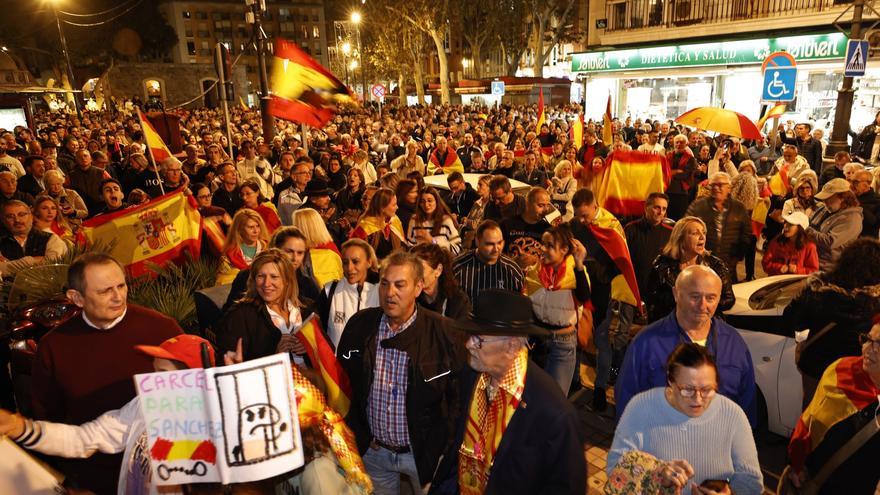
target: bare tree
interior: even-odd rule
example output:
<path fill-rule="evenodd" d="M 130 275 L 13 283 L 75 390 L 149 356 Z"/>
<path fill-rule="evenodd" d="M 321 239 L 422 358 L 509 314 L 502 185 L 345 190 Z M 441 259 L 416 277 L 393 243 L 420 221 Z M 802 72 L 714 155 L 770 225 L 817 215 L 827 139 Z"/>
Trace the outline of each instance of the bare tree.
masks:
<path fill-rule="evenodd" d="M 498 0 L 499 17 L 503 20 L 503 25 L 496 34 L 496 40 L 502 53 L 503 64 L 505 68 L 504 73 L 508 76 L 514 76 L 524 53 L 528 46 L 529 26 L 525 0 Z"/>
<path fill-rule="evenodd" d="M 543 77 L 543 67 L 553 48 L 564 39 L 570 38 L 573 34 L 572 18 L 575 12 L 576 0 L 525 0 L 526 7 L 530 13 L 531 19 L 532 34 L 531 38 L 533 54 L 534 77 Z"/>
<path fill-rule="evenodd" d="M 457 0 L 460 2 L 459 9 L 461 13 L 460 18 L 460 24 L 463 36 L 469 47 L 474 64 L 475 78 L 483 78 L 483 59 L 482 55 L 483 47 L 488 47 L 492 41 L 496 41 L 502 29 L 508 29 L 508 20 L 504 16 L 504 1 L 474 2 L 467 0 Z"/>

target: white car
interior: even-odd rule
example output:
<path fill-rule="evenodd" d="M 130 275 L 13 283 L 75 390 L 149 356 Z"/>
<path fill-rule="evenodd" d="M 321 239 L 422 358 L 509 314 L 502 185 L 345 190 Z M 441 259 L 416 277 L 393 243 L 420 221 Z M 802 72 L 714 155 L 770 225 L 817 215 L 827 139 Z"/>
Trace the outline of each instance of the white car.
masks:
<path fill-rule="evenodd" d="M 447 174 L 425 176 L 424 181 L 426 186 L 430 186 L 438 190 L 448 191 L 449 187 L 447 181 Z M 530 188 L 529 184 L 513 179 L 509 179 L 512 189 L 515 194 L 524 196 Z M 474 190 L 478 190 L 478 184 L 479 178 L 486 174 L 472 173 L 464 173 L 463 176 L 465 180 Z"/>
<path fill-rule="evenodd" d="M 778 275 L 737 284 L 732 287 L 737 301 L 732 308 L 724 312 L 727 322 L 737 329 L 747 345 L 753 361 L 758 389 L 758 415 L 760 427 L 766 426 L 769 431 L 789 437 L 795 426 L 802 411 L 803 388 L 800 374 L 795 363 L 795 341 L 793 336 L 787 335 L 782 320 L 783 312 L 791 300 L 799 294 L 806 282 L 806 275 Z"/>

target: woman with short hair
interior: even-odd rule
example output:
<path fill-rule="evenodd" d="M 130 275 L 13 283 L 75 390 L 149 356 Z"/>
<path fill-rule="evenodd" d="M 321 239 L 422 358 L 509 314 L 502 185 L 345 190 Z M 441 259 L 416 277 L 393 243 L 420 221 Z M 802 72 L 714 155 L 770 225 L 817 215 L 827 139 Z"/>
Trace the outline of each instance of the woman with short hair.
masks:
<path fill-rule="evenodd" d="M 340 280 L 329 282 L 323 286 L 316 302 L 316 310 L 333 345 L 337 346 L 348 321 L 354 314 L 362 309 L 379 306 L 377 277 L 378 261 L 372 247 L 365 240 L 354 238 L 345 242 L 342 246 L 342 260 L 344 275 Z"/>
<path fill-rule="evenodd" d="M 471 306 L 467 295 L 459 286 L 458 281 L 452 270 L 452 256 L 449 251 L 436 244 L 418 243 L 409 250 L 419 258 L 423 266 L 423 289 L 418 298 L 419 305 L 455 320 L 464 319 L 470 311 Z"/>

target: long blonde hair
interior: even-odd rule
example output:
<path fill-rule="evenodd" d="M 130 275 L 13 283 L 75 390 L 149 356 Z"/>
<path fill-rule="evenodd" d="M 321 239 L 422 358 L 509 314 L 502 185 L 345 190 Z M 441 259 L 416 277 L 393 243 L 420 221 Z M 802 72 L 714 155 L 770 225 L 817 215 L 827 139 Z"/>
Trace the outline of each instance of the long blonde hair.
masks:
<path fill-rule="evenodd" d="M 255 211 L 248 208 L 243 208 L 236 212 L 231 225 L 225 242 L 223 246 L 223 252 L 226 253 L 233 249 L 237 249 L 241 243 L 243 238 L 242 232 L 243 232 L 245 225 L 248 220 L 254 220 L 260 225 L 260 236 L 258 240 L 265 246 L 268 242 L 268 230 L 261 216 Z"/>
<path fill-rule="evenodd" d="M 308 249 L 321 245 L 333 242 L 333 239 L 327 228 L 321 215 L 314 208 L 300 208 L 295 211 L 292 218 L 292 224 L 306 237 Z"/>
<path fill-rule="evenodd" d="M 282 293 L 282 301 L 290 301 L 296 308 L 301 308 L 302 306 L 298 298 L 299 294 L 296 272 L 288 257 L 279 249 L 275 248 L 271 248 L 259 253 L 254 259 L 250 266 L 247 284 L 247 289 L 242 301 L 247 302 L 263 302 L 256 288 L 256 278 L 260 269 L 265 265 L 272 263 L 276 265 L 281 276 L 284 286 Z"/>
<path fill-rule="evenodd" d="M 662 251 L 663 254 L 676 260 L 680 260 L 682 253 L 682 247 L 686 234 L 686 230 L 689 225 L 696 222 L 702 226 L 704 234 L 708 232 L 703 220 L 694 216 L 686 216 L 676 222 L 669 239 Z"/>

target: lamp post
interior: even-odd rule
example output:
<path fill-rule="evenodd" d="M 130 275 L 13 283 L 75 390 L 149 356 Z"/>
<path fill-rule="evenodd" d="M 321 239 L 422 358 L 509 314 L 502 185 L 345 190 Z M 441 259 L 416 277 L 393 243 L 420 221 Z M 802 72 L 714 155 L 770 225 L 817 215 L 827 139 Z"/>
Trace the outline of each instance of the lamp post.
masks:
<path fill-rule="evenodd" d="M 275 132 L 275 124 L 274 117 L 269 113 L 268 109 L 270 100 L 267 70 L 265 56 L 265 50 L 267 39 L 266 33 L 261 26 L 262 16 L 266 9 L 265 0 L 246 0 L 245 2 L 251 11 L 246 13 L 246 20 L 253 25 L 253 33 L 256 45 L 256 53 L 258 65 L 258 74 L 261 94 L 260 99 L 260 105 L 263 134 L 264 139 L 268 142 L 274 138 Z"/>
<path fill-rule="evenodd" d="M 78 116 L 82 117 L 81 110 L 81 105 L 78 94 L 76 91 L 76 84 L 66 40 L 58 12 L 57 3 L 61 0 L 52 0 L 50 3 L 56 22 L 62 49 L 62 52 L 66 62 L 67 74 L 69 83 L 73 92 L 74 107 Z"/>
<path fill-rule="evenodd" d="M 826 156 L 833 157 L 838 151 L 849 151 L 849 146 L 847 138 L 850 127 L 850 121 L 854 98 L 853 77 L 844 77 L 838 93 L 831 139 L 826 148 Z M 853 0 L 853 16 L 849 39 L 856 40 L 862 39 L 862 23 L 865 0 Z"/>
<path fill-rule="evenodd" d="M 344 59 L 343 64 L 345 68 L 345 80 L 346 86 L 350 86 L 348 57 L 350 56 L 351 52 L 351 46 L 349 42 L 345 42 L 341 47 L 342 52 L 345 58 Z"/>
<path fill-rule="evenodd" d="M 367 92 L 365 66 L 362 57 L 363 56 L 361 43 L 360 26 L 362 19 L 360 12 L 355 11 L 351 13 L 350 20 L 355 25 L 356 29 L 357 57 L 360 61 L 362 90 L 363 102 L 367 103 Z"/>

